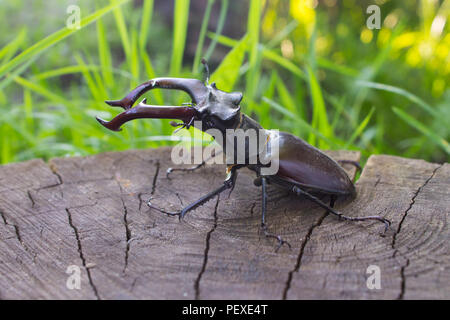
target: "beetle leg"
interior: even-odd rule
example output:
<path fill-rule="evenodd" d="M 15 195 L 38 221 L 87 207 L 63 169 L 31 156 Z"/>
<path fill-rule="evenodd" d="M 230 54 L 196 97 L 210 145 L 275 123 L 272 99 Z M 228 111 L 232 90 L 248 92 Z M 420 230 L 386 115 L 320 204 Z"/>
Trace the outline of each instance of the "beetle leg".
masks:
<path fill-rule="evenodd" d="M 172 216 L 178 215 L 180 220 L 183 219 L 186 214 L 190 211 L 202 205 L 217 195 L 228 189 L 233 188 L 237 177 L 237 168 L 233 166 L 233 168 L 228 175 L 222 186 L 211 192 L 202 197 L 194 202 L 190 204 L 181 210 L 176 212 L 172 212 L 166 211 L 155 206 L 150 202 L 151 198 L 146 202 L 149 207 L 166 214 Z"/>
<path fill-rule="evenodd" d="M 222 153 L 222 151 L 220 151 L 220 152 L 216 154 L 216 153 L 213 154 L 205 160 L 200 163 L 200 164 L 187 168 L 173 168 L 171 167 L 167 169 L 166 174 L 167 179 L 170 179 L 169 175 L 173 172 L 176 171 L 180 171 L 191 172 L 202 167 L 210 160 Z"/>
<path fill-rule="evenodd" d="M 314 202 L 320 206 L 325 209 L 330 213 L 336 216 L 341 219 L 351 221 L 358 221 L 375 220 L 381 222 L 385 224 L 384 232 L 380 235 L 384 236 L 384 235 L 391 224 L 389 220 L 379 216 L 354 217 L 346 216 L 336 211 L 316 197 L 305 191 L 296 186 L 295 185 L 292 189 L 293 192 L 298 195 L 303 195 L 310 200 Z"/>
<path fill-rule="evenodd" d="M 170 216 L 174 216 L 178 215 L 179 216 L 181 211 L 171 212 L 165 210 L 157 207 L 155 206 L 151 203 L 152 197 L 147 200 L 147 206 L 160 212 L 166 214 Z"/>
<path fill-rule="evenodd" d="M 205 161 L 201 161 L 203 162 L 199 164 L 188 168 L 173 168 L 171 167 L 167 169 L 166 173 L 166 177 L 167 179 L 171 180 L 170 176 L 169 176 L 172 172 L 177 171 L 182 171 L 191 172 L 204 166 L 206 162 L 206 159 Z"/>
<path fill-rule="evenodd" d="M 269 232 L 265 222 L 265 216 L 267 205 L 267 189 L 266 191 L 267 178 L 263 177 L 261 177 L 260 182 L 261 180 L 262 192 L 262 212 L 261 229 L 264 233 L 265 237 L 269 238 L 273 238 L 277 239 L 278 243 L 278 245 L 274 252 L 276 252 L 281 248 L 283 244 L 286 244 L 291 249 L 291 245 L 286 241 L 281 238 L 281 236 L 273 234 Z"/>

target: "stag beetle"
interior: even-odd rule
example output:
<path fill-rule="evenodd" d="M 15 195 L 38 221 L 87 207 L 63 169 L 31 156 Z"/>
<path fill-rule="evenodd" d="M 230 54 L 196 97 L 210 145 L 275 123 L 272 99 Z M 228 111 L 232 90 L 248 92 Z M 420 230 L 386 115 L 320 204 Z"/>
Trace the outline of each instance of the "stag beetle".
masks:
<path fill-rule="evenodd" d="M 121 125 L 130 120 L 142 118 L 177 119 L 182 123 L 170 123 L 174 126 L 189 128 L 194 121 L 201 121 L 204 131 L 210 128 L 215 128 L 224 133 L 226 129 L 251 129 L 264 130 L 261 125 L 251 118 L 240 111 L 240 103 L 243 97 L 242 93 L 238 92 L 227 93 L 218 89 L 215 83 L 209 84 L 209 71 L 206 61 L 202 60 L 207 73 L 206 84 L 196 79 L 174 78 L 156 78 L 142 84 L 133 90 L 124 99 L 105 102 L 111 106 L 123 107 L 124 111 L 108 122 L 97 117 L 100 124 L 113 131 L 120 131 Z M 259 162 L 255 164 L 245 163 L 227 163 L 227 176 L 223 185 L 177 212 L 168 212 L 153 205 L 149 199 L 148 206 L 161 212 L 173 216 L 177 215 L 181 219 L 190 211 L 205 203 L 226 190 L 233 190 L 236 181 L 238 168 L 246 167 L 255 172 L 257 176 L 254 183 L 262 188 L 262 208 L 261 229 L 266 237 L 275 238 L 278 242 L 277 250 L 284 244 L 291 246 L 278 235 L 273 234 L 268 231 L 265 220 L 267 204 L 267 184 L 272 183 L 284 187 L 296 195 L 305 197 L 339 218 L 344 220 L 355 221 L 376 220 L 385 224 L 384 233 L 389 228 L 390 221 L 380 216 L 353 217 L 343 215 L 321 200 L 316 196 L 325 194 L 332 196 L 332 203 L 337 196 L 356 196 L 355 186 L 341 166 L 335 161 L 321 151 L 295 136 L 285 132 L 279 132 L 277 137 L 279 157 L 279 166 L 277 174 L 267 175 L 261 174 L 261 168 L 265 166 Z M 147 105 L 145 99 L 134 107 L 132 106 L 143 93 L 154 88 L 175 89 L 185 91 L 191 98 L 193 102 L 179 106 L 163 106 Z M 193 170 L 205 165 L 205 160 L 200 165 L 187 169 L 168 169 L 167 176 L 174 170 Z M 266 144 L 270 146 L 272 142 L 270 130 L 265 130 L 268 134 Z M 224 140 L 222 147 L 226 152 L 228 142 Z M 248 143 L 245 147 L 246 161 L 248 160 Z"/>

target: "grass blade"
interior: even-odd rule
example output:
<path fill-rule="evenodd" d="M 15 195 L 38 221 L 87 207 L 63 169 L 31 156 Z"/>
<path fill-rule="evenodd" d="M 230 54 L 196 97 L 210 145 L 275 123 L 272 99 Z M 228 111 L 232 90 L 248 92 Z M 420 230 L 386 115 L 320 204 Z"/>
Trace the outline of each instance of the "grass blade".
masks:
<path fill-rule="evenodd" d="M 261 125 L 265 128 L 269 128 L 272 122 L 272 117 L 270 116 L 271 112 L 271 106 L 268 102 L 264 101 L 263 100 L 260 106 L 259 121 Z M 276 70 L 272 70 L 268 85 L 267 86 L 263 94 L 265 98 L 270 100 L 272 101 L 275 94 L 276 85 L 279 81 L 279 78 Z"/>
<path fill-rule="evenodd" d="M 300 78 L 306 80 L 307 77 L 303 71 L 296 64 L 289 60 L 281 56 L 276 52 L 265 47 L 259 44 L 259 50 L 262 50 L 263 57 L 276 63 Z M 212 33 L 208 33 L 208 36 L 213 39 L 215 39 L 222 45 L 230 47 L 234 47 L 238 41 L 222 35 L 218 36 Z"/>
<path fill-rule="evenodd" d="M 4 164 L 10 162 L 12 158 L 11 153 L 11 144 L 10 146 L 11 135 L 9 127 L 7 125 L 3 125 L 0 127 L 1 131 L 0 130 L 1 134 L 1 163 Z"/>
<path fill-rule="evenodd" d="M 359 73 L 358 71 L 352 68 L 342 65 L 337 64 L 330 60 L 324 58 L 318 57 L 317 58 L 317 65 L 325 69 L 339 73 L 346 76 L 352 77 L 356 77 L 360 74 Z"/>
<path fill-rule="evenodd" d="M 44 87 L 37 84 L 29 81 L 19 76 L 14 77 L 14 82 L 37 93 L 38 94 L 52 101 L 62 103 L 66 105 L 68 101 Z"/>
<path fill-rule="evenodd" d="M 352 135 L 343 148 L 344 150 L 349 148 L 360 135 L 361 135 L 368 124 L 376 108 L 372 107 L 368 114 L 365 118 L 357 128 Z"/>
<path fill-rule="evenodd" d="M 291 61 L 281 56 L 275 52 L 271 50 L 265 49 L 263 49 L 263 57 L 268 59 L 276 63 L 300 78 L 306 80 L 307 78 L 303 70 L 302 70 L 295 64 Z"/>
<path fill-rule="evenodd" d="M 209 21 L 210 20 L 211 10 L 215 0 L 208 0 L 208 1 L 203 18 L 199 36 L 197 44 L 192 72 L 193 74 L 197 74 L 199 70 L 199 67 L 202 54 L 204 41 Z"/>
<path fill-rule="evenodd" d="M 0 81 L 0 91 L 2 90 L 11 83 L 16 76 L 20 76 L 23 72 L 27 70 L 28 67 L 32 64 L 39 58 L 40 54 L 38 54 L 34 56 L 29 60 L 14 70 L 11 74 L 7 74 L 5 78 Z"/>
<path fill-rule="evenodd" d="M 150 59 L 145 51 L 141 51 L 141 57 L 144 63 L 144 66 L 146 70 L 147 76 L 150 79 L 155 78 L 156 76 L 155 72 Z M 163 96 L 161 90 L 154 90 L 149 94 L 154 95 L 154 96 L 158 104 L 164 104 L 164 101 Z"/>
<path fill-rule="evenodd" d="M 244 59 L 245 53 L 247 49 L 247 41 L 248 37 L 244 36 L 227 55 L 222 61 L 219 66 L 211 76 L 211 82 L 217 82 L 220 89 L 226 91 L 232 91 L 235 83 L 238 80 L 240 68 Z"/>
<path fill-rule="evenodd" d="M 260 31 L 261 9 L 262 2 L 259 0 L 251 0 L 249 8 L 248 18 L 247 25 L 247 32 L 249 39 L 249 70 L 246 76 L 246 93 L 250 101 L 254 100 L 258 86 L 260 70 L 259 36 Z"/>
<path fill-rule="evenodd" d="M 36 80 L 41 80 L 54 77 L 58 77 L 69 74 L 80 73 L 85 70 L 94 71 L 101 71 L 105 69 L 100 66 L 90 64 L 82 67 L 79 65 L 68 66 L 47 71 L 33 75 L 32 78 Z M 109 72 L 114 73 L 126 78 L 134 79 L 132 75 L 128 72 L 121 69 L 111 68 L 112 69 L 107 69 Z"/>
<path fill-rule="evenodd" d="M 434 133 L 423 124 L 406 113 L 399 108 L 393 107 L 392 109 L 395 114 L 412 127 L 419 131 L 423 134 L 427 136 L 433 142 L 439 146 L 448 154 L 450 154 L 450 147 L 448 141 Z"/>
<path fill-rule="evenodd" d="M 100 65 L 102 68 L 102 73 L 105 84 L 110 87 L 114 87 L 114 82 L 111 71 L 112 67 L 111 56 L 110 50 L 103 24 L 102 20 L 100 18 L 97 22 L 97 30 L 98 46 L 98 50 Z"/>
<path fill-rule="evenodd" d="M 218 21 L 216 30 L 215 35 L 212 39 L 212 40 L 205 54 L 205 60 L 209 60 L 212 54 L 213 53 L 217 43 L 217 36 L 221 35 L 225 23 L 225 19 L 227 15 L 229 0 L 222 0 L 221 3 L 221 7 Z"/>
<path fill-rule="evenodd" d="M 412 102 L 415 103 L 428 113 L 438 118 L 439 118 L 439 114 L 428 104 L 420 98 L 404 89 L 393 86 L 380 83 L 373 82 L 367 81 L 356 81 L 357 85 L 374 89 L 381 90 L 397 94 L 402 96 L 406 98 Z"/>
<path fill-rule="evenodd" d="M 141 52 L 146 50 L 147 41 L 148 37 L 148 30 L 150 30 L 151 21 L 153 13 L 154 4 L 154 0 L 145 0 L 143 1 L 142 12 L 142 17 L 139 35 L 139 43 Z"/>
<path fill-rule="evenodd" d="M 276 46 L 286 38 L 290 33 L 296 29 L 299 25 L 300 24 L 298 20 L 294 19 L 284 28 L 277 34 L 267 43 L 266 47 L 270 49 L 275 47 Z"/>
<path fill-rule="evenodd" d="M 21 44 L 25 41 L 26 35 L 26 30 L 24 27 L 17 36 L 7 44 L 0 50 L 0 59 L 3 59 L 2 64 L 3 64 L 10 60 L 10 59 L 17 51 Z"/>
<path fill-rule="evenodd" d="M 312 127 L 317 128 L 321 132 L 327 137 L 331 137 L 333 134 L 332 129 L 328 121 L 327 112 L 323 98 L 321 89 L 316 77 L 314 73 L 310 67 L 308 67 L 309 81 L 310 91 L 312 102 L 313 107 L 312 118 Z M 315 136 L 310 133 L 309 142 L 314 145 L 315 141 Z M 322 148 L 327 148 L 327 146 L 323 144 L 318 144 Z"/>
<path fill-rule="evenodd" d="M 34 129 L 33 105 L 33 103 L 30 91 L 25 89 L 24 92 L 24 99 L 23 97 L 24 102 L 25 118 L 24 126 L 28 131 L 32 133 Z"/>
<path fill-rule="evenodd" d="M 271 105 L 273 108 L 275 110 L 292 119 L 306 131 L 317 136 L 329 145 L 337 149 L 342 147 L 342 143 L 338 143 L 336 138 L 329 138 L 325 136 L 322 132 L 313 127 L 304 120 L 298 117 L 293 113 L 274 101 L 266 97 L 262 97 L 263 101 Z"/>
<path fill-rule="evenodd" d="M 182 63 L 184 52 L 186 37 L 188 26 L 190 0 L 175 0 L 174 24 L 173 39 L 172 52 L 170 68 L 170 75 L 174 77 L 178 76 L 181 70 Z"/>
<path fill-rule="evenodd" d="M 104 15 L 114 9 L 118 7 L 129 0 L 120 0 L 115 3 L 98 10 L 80 21 L 80 29 L 70 29 L 65 27 L 54 33 L 39 41 L 22 52 L 7 63 L 1 66 L 0 67 L 0 77 L 4 75 L 11 70 L 16 67 L 20 64 L 28 60 L 35 55 L 47 49 L 52 46 L 61 41 L 72 34 L 80 30 L 91 23 L 97 20 Z"/>
<path fill-rule="evenodd" d="M 105 98 L 106 100 L 106 93 L 98 87 L 95 81 L 92 77 L 89 71 L 87 70 L 86 65 L 80 55 L 76 54 L 75 58 L 79 65 L 82 71 L 82 73 L 94 99 L 99 102 L 104 100 Z"/>
<path fill-rule="evenodd" d="M 134 79 L 139 79 L 140 73 L 139 53 L 138 36 L 137 31 L 133 29 L 131 36 L 131 43 L 130 58 L 131 72 L 133 76 Z M 133 80 L 131 84 L 132 89 L 138 85 L 137 80 Z"/>
<path fill-rule="evenodd" d="M 131 56 L 131 43 L 123 14 L 121 8 L 117 7 L 113 9 L 113 12 L 119 34 L 122 44 L 123 49 L 125 53 L 127 60 L 130 64 Z M 110 3 L 115 3 L 116 0 L 109 0 L 112 2 Z"/>

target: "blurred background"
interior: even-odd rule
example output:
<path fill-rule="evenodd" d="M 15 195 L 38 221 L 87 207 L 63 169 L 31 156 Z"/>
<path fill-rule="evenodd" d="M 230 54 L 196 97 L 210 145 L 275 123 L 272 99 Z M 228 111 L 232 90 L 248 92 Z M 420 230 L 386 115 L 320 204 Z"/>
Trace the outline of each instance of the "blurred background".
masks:
<path fill-rule="evenodd" d="M 188 137 L 184 129 L 172 137 L 173 129 L 166 120 L 140 120 L 127 123 L 119 133 L 108 131 L 96 122 L 94 115 L 109 119 L 120 111 L 107 106 L 103 101 L 109 99 L 121 99 L 130 89 L 151 78 L 164 76 L 205 78 L 200 60 L 203 56 L 209 61 L 212 77 L 219 89 L 243 91 L 242 111 L 258 120 L 264 127 L 288 131 L 323 149 L 349 149 L 362 151 L 363 161 L 371 154 L 390 154 L 438 162 L 449 161 L 450 111 L 450 37 L 449 30 L 450 0 L 420 0 L 412 1 L 370 0 L 134 0 L 60 1 L 17 0 L 0 2 L 0 134 L 1 164 L 39 157 L 46 159 L 53 157 L 94 154 L 99 152 L 172 145 Z M 189 97 L 183 93 L 154 90 L 146 95 L 150 104 L 179 104 L 189 101 Z M 375 12 L 366 9 L 375 4 L 380 10 L 379 29 L 370 29 L 367 23 Z"/>

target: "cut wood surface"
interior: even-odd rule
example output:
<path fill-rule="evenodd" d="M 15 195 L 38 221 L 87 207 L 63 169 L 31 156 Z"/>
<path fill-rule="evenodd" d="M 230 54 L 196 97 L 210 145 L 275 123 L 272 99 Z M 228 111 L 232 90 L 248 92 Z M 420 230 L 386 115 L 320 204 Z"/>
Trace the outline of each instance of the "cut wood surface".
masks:
<path fill-rule="evenodd" d="M 352 216 L 382 215 L 393 222 L 385 237 L 380 236 L 383 225 L 377 222 L 354 222 L 340 221 L 306 199 L 297 197 L 270 185 L 267 219 L 269 230 L 280 235 L 292 245 L 291 249 L 285 246 L 275 253 L 276 243 L 259 232 L 261 208 L 261 189 L 253 185 L 254 174 L 246 169 L 240 170 L 236 187 L 229 197 L 227 192 L 189 213 L 181 223 L 176 217 L 169 217 L 147 206 L 146 201 L 152 196 L 152 203 L 167 210 L 177 210 L 220 185 L 225 175 L 224 165 L 207 166 L 195 172 L 174 172 L 170 181 L 164 173 L 171 165 L 169 148 L 99 154 L 95 156 L 52 159 L 47 163 L 39 159 L 0 167 L 0 299 L 389 299 L 450 299 L 450 283 L 449 217 L 450 209 L 450 165 L 382 155 L 370 157 L 357 183 L 357 199 L 337 201 L 335 207 L 344 214 Z M 66 273 L 69 266 L 81 267 L 80 289 L 69 289 L 66 284 L 71 274 Z M 369 289 L 367 283 L 369 265 L 380 269 L 381 289 Z M 327 153 L 335 159 L 359 160 L 358 152 L 340 151 Z M 344 165 L 351 177 L 356 172 L 351 165 Z"/>

